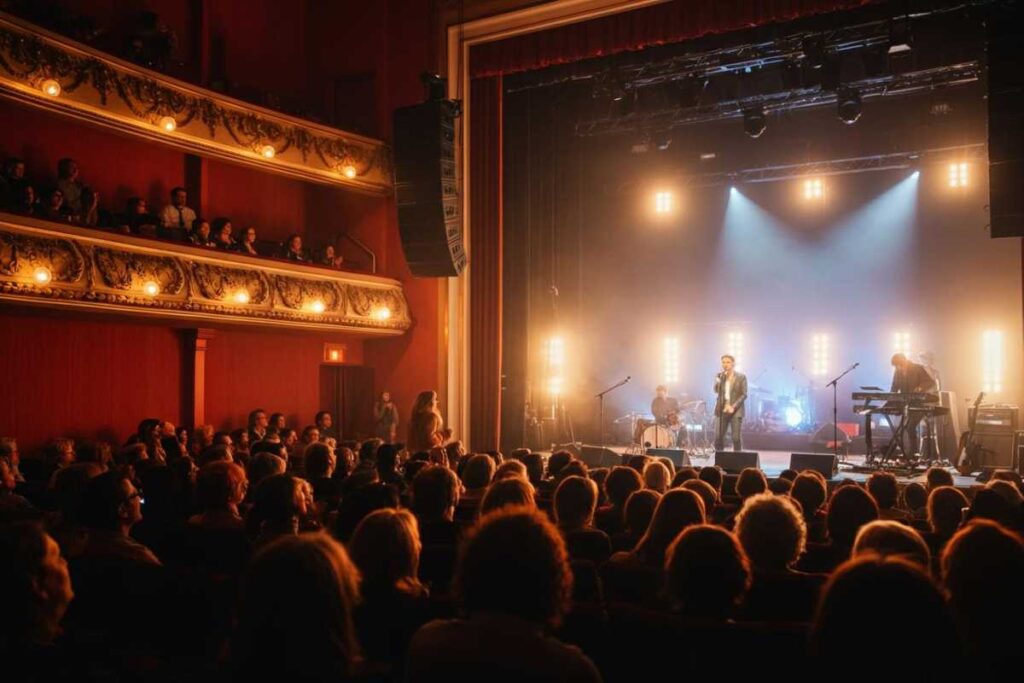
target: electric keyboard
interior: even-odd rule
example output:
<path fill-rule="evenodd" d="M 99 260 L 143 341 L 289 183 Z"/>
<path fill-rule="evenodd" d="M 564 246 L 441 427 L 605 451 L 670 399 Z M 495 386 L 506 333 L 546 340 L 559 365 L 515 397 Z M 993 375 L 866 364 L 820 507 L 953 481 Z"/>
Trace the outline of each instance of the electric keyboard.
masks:
<path fill-rule="evenodd" d="M 864 392 L 853 392 L 852 397 L 853 401 L 883 401 L 902 404 L 907 403 L 940 403 L 940 397 L 935 393 L 902 393 L 877 391 L 868 391 Z"/>

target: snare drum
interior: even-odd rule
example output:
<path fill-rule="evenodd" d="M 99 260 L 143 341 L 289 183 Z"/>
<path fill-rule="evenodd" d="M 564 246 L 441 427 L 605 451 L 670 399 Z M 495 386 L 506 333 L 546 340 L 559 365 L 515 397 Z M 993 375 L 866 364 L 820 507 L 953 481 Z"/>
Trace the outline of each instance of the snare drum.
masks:
<path fill-rule="evenodd" d="M 643 432 L 640 441 L 642 445 L 650 445 L 651 447 L 668 448 L 675 447 L 677 442 L 677 434 L 666 427 L 659 425 L 653 425 L 646 428 Z"/>

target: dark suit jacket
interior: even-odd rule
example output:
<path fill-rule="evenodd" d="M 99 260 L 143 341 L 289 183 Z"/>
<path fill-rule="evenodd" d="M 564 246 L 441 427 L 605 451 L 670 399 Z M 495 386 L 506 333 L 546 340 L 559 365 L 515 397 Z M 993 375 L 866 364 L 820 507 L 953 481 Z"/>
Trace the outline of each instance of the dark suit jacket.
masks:
<path fill-rule="evenodd" d="M 730 402 L 735 408 L 735 415 L 741 418 L 745 416 L 745 400 L 747 396 L 747 379 L 744 374 L 734 371 L 731 389 Z M 725 382 L 719 380 L 717 375 L 714 386 L 716 396 L 715 415 L 718 416 L 722 414 L 725 403 Z"/>

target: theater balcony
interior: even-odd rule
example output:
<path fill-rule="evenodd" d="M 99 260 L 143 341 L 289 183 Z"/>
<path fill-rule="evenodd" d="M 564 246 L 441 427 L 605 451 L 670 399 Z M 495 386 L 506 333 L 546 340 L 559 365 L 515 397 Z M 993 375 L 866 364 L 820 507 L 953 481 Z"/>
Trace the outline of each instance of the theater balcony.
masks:
<path fill-rule="evenodd" d="M 152 316 L 190 322 L 239 323 L 272 327 L 345 332 L 368 336 L 392 336 L 404 334 L 412 323 L 401 283 L 388 278 L 275 259 L 257 258 L 172 242 L 48 222 L 28 217 L 0 213 L 0 302 L 134 316 Z"/>
<path fill-rule="evenodd" d="M 389 195 L 394 185 L 390 150 L 383 142 L 261 108 L 138 66 L 0 12 L 0 95 L 26 104 L 205 157 L 217 158 L 271 173 L 375 195 Z"/>

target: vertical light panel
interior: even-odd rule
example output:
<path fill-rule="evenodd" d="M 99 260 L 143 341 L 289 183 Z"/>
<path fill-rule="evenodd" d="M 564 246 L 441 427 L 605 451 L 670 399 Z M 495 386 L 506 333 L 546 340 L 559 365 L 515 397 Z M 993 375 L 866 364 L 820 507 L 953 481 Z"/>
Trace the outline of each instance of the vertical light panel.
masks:
<path fill-rule="evenodd" d="M 963 188 L 968 186 L 968 164 L 963 162 L 949 164 L 948 175 L 949 187 L 954 188 Z"/>
<path fill-rule="evenodd" d="M 564 376 L 566 355 L 565 350 L 565 343 L 562 337 L 555 336 L 545 340 L 546 380 L 546 386 L 549 394 L 554 397 L 560 396 L 564 389 Z"/>
<path fill-rule="evenodd" d="M 659 191 L 655 193 L 655 212 L 659 214 L 664 214 L 672 212 L 672 193 L 667 191 Z"/>
<path fill-rule="evenodd" d="M 983 388 L 984 392 L 997 393 L 1003 392 L 1004 343 L 1004 336 L 1001 330 L 986 330 L 982 336 Z"/>
<path fill-rule="evenodd" d="M 901 353 L 909 358 L 911 345 L 911 336 L 909 332 L 903 331 L 894 332 L 893 339 L 893 353 Z"/>
<path fill-rule="evenodd" d="M 811 362 L 813 376 L 823 376 L 828 373 L 829 365 L 829 350 L 830 342 L 828 334 L 814 334 L 812 337 L 812 357 Z"/>
<path fill-rule="evenodd" d="M 737 369 L 742 367 L 744 351 L 744 333 L 735 331 L 727 333 L 726 344 L 726 353 L 735 358 L 735 366 Z"/>
<path fill-rule="evenodd" d="M 816 177 L 804 179 L 803 192 L 804 199 L 810 201 L 823 199 L 824 189 L 824 184 L 821 178 Z"/>
<path fill-rule="evenodd" d="M 663 342 L 662 362 L 663 368 L 663 383 L 667 386 L 678 384 L 680 377 L 680 346 L 678 337 L 664 337 Z"/>

